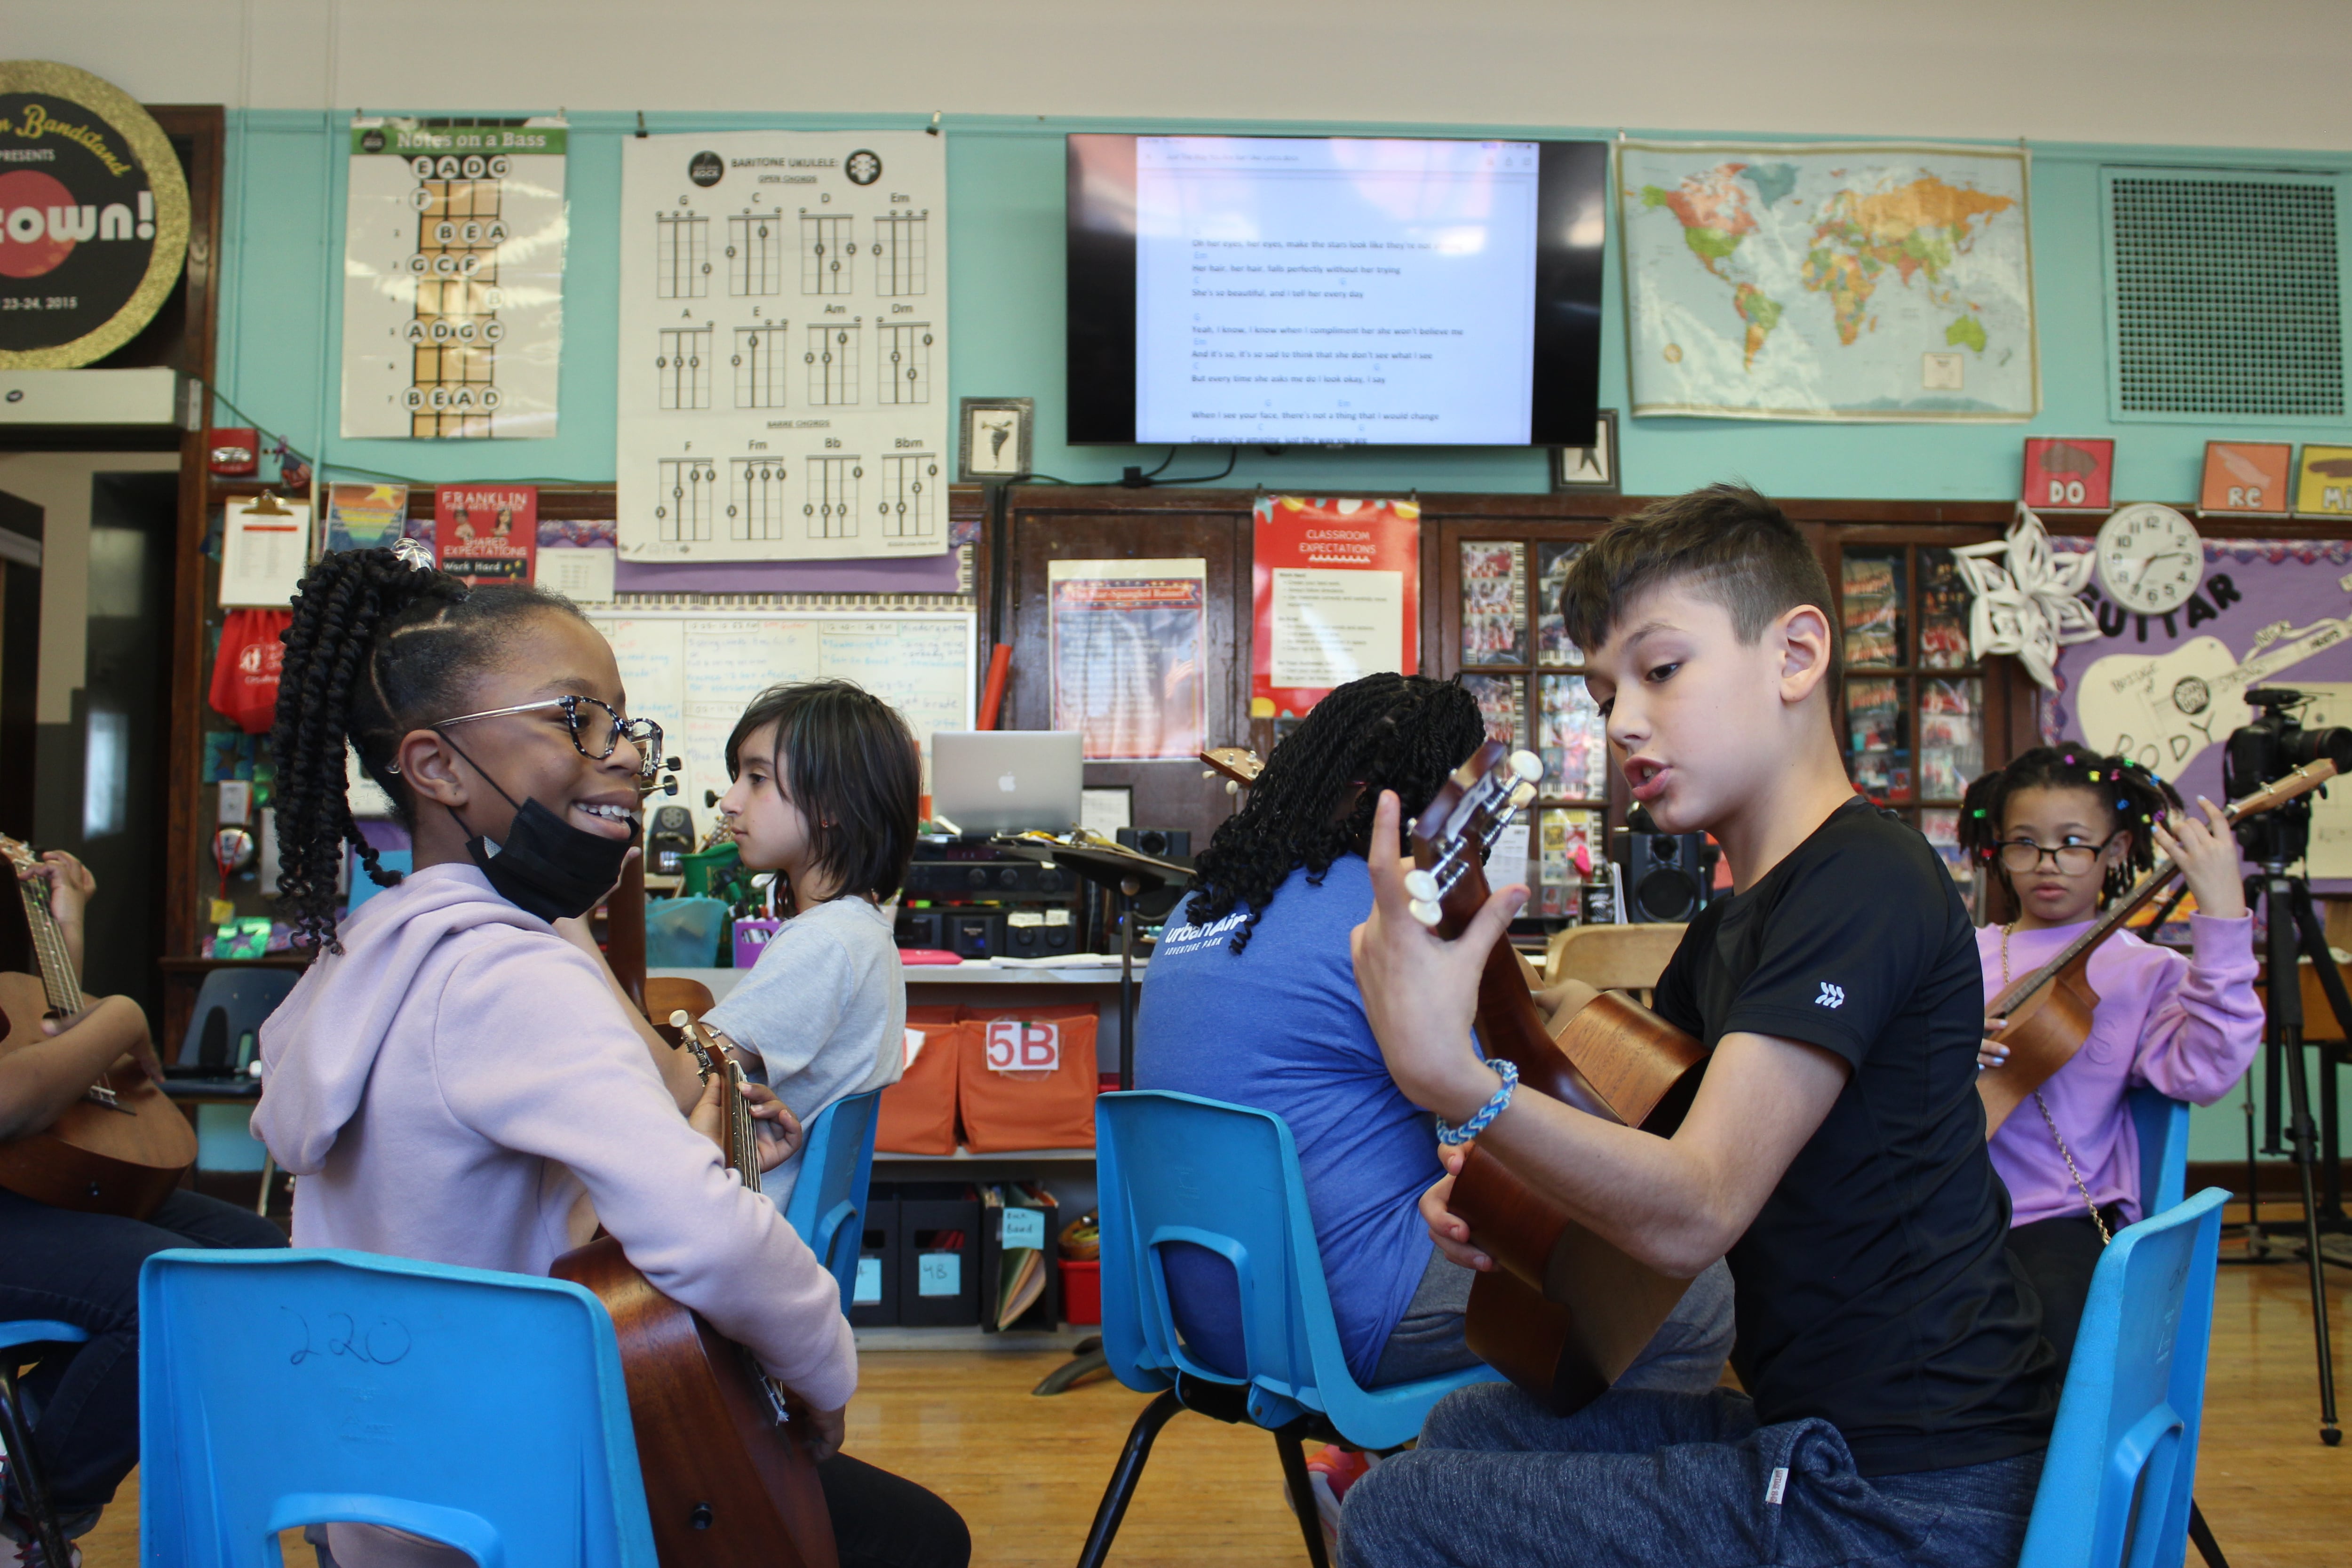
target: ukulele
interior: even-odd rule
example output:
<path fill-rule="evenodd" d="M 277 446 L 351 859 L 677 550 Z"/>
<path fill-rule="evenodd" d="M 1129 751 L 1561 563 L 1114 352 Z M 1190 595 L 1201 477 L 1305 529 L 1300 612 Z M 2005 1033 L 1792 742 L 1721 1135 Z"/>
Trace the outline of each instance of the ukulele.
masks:
<path fill-rule="evenodd" d="M 1233 795 L 1255 784 L 1266 764 L 1254 750 L 1246 747 L 1229 746 L 1208 749 L 1197 753 L 1198 759 L 1208 766 L 1202 775 L 1204 780 L 1223 776 L 1226 781 L 1226 794 Z"/>
<path fill-rule="evenodd" d="M 2006 1018 L 2006 1026 L 1992 1038 L 2011 1050 L 2002 1066 L 1979 1073 L 1976 1085 L 1985 1108 L 1986 1137 L 1990 1140 L 2008 1117 L 2072 1058 L 2087 1038 L 2099 998 L 2086 973 L 2091 954 L 2168 886 L 2180 871 L 2170 859 L 2159 858 L 2150 870 L 2095 923 L 2042 967 L 2013 983 L 1988 1005 L 1986 1016 Z M 2231 826 L 2309 793 L 2337 774 L 2336 763 L 2322 758 L 2226 806 L 2222 815 Z"/>
<path fill-rule="evenodd" d="M 1640 1354 L 1681 1299 L 1689 1282 L 1654 1270 L 1584 1226 L 1494 1154 L 1472 1143 L 1453 1188 L 1449 1207 L 1469 1224 L 1474 1242 L 1498 1265 L 1473 1281 L 1465 1328 L 1469 1349 L 1558 1414 L 1570 1414 L 1600 1395 Z M 1474 1028 L 1488 1059 L 1509 1059 L 1520 1069 L 1519 1091 L 1542 1093 L 1593 1116 L 1662 1137 L 1675 1130 L 1696 1092 L 1706 1053 L 1701 1045 L 1622 993 L 1605 993 L 1570 1016 L 1556 1040 L 1534 1005 L 1520 961 L 1507 940 L 1497 940 L 1480 979 Z M 1533 799 L 1541 763 L 1524 751 L 1507 759 L 1503 744 L 1490 741 L 1444 784 L 1411 827 L 1416 869 L 1406 876 L 1414 917 L 1450 941 L 1460 934 L 1490 896 L 1483 870 L 1484 855 L 1519 808 Z"/>
<path fill-rule="evenodd" d="M 188 1121 L 134 1062 L 126 1059 L 114 1066 L 45 1130 L 0 1143 L 0 1188 L 65 1209 L 144 1218 L 164 1200 L 196 1158 L 198 1142 Z M 0 1017 L 5 1017 L 0 1056 L 47 1039 L 39 1027 L 43 1018 L 72 1016 L 87 1005 L 73 963 L 48 904 L 48 882 L 37 878 L 16 881 L 40 974 L 0 973 Z M 39 864 L 28 846 L 0 835 L 0 853 L 12 875 Z"/>
<path fill-rule="evenodd" d="M 809 1447 L 810 1417 L 793 1394 L 767 1375 L 749 1350 L 721 1336 L 706 1320 L 662 1294 L 628 1261 L 614 1238 L 602 1237 L 555 1259 L 551 1275 L 581 1284 L 598 1296 L 615 1325 L 658 1562 L 671 1568 L 838 1568 L 829 1514 Z M 681 1009 L 669 1017 L 705 1081 L 719 1079 L 729 1167 L 756 1194 L 761 1184 L 754 1123 L 740 1092 L 746 1076 L 702 1026 Z"/>

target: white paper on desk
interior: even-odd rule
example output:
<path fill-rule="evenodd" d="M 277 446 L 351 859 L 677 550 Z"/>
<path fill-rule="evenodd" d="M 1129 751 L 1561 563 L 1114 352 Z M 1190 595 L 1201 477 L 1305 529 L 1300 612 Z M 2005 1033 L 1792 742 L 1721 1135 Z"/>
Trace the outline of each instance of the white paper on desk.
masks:
<path fill-rule="evenodd" d="M 578 603 L 611 603 L 614 597 L 616 550 L 608 548 L 541 548 L 538 551 L 536 585 L 565 595 Z"/>
<path fill-rule="evenodd" d="M 1498 889 L 1528 881 L 1527 865 L 1529 847 L 1529 826 L 1523 816 L 1502 830 L 1489 854 L 1486 868 L 1486 879 L 1489 889 Z"/>
<path fill-rule="evenodd" d="M 256 606 L 280 607 L 289 605 L 309 563 L 310 512 L 310 503 L 272 499 L 278 514 L 255 511 L 256 502 L 231 501 L 224 508 L 224 531 L 219 604 L 225 607 Z"/>

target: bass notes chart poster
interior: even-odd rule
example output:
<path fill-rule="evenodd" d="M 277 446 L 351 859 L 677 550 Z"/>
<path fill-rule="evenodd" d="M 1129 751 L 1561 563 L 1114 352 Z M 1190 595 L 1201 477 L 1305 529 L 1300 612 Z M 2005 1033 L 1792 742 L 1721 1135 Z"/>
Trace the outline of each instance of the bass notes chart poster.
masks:
<path fill-rule="evenodd" d="M 942 554 L 947 546 L 947 339 L 945 163 L 942 139 L 918 132 L 762 132 L 625 139 L 616 483 L 621 557 L 640 562 L 829 559 Z"/>
<path fill-rule="evenodd" d="M 561 119 L 434 121 L 359 118 L 351 122 L 343 321 L 341 433 L 345 437 L 443 438 L 547 437 L 556 435 L 563 268 L 567 237 L 565 186 L 567 127 Z"/>

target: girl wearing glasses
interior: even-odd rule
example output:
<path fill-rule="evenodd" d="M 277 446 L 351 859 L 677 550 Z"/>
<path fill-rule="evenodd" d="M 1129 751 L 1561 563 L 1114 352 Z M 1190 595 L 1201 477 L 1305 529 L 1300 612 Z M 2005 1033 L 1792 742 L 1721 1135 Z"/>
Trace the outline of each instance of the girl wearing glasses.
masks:
<path fill-rule="evenodd" d="M 274 738 L 284 915 L 317 959 L 261 1033 L 266 1089 L 253 1122 L 281 1164 L 298 1174 L 294 1242 L 540 1275 L 599 1221 L 653 1284 L 740 1343 L 814 1411 L 821 1452 L 837 1448 L 857 1363 L 835 1281 L 768 1201 L 732 1179 L 719 1156 L 717 1106 L 623 997 L 581 922 L 619 876 L 638 831 L 639 784 L 660 762 L 659 730 L 630 720 L 612 648 L 564 598 L 523 586 L 470 588 L 412 548 L 331 552 L 303 578 L 289 630 Z M 920 1487 L 835 1452 L 819 1466 L 844 1563 L 965 1563 L 970 1541 L 954 1511 Z M 415 870 L 404 878 L 381 869 L 345 799 L 346 751 L 390 796 L 412 838 Z M 467 1562 L 462 1553 L 383 1530 L 336 1522 L 326 1533 L 341 1568 Z M 336 882 L 347 845 L 385 890 L 341 924 Z M 781 1106 L 757 1086 L 764 1168 L 783 1158 Z"/>
<path fill-rule="evenodd" d="M 1988 1001 L 2053 959 L 2162 854 L 2180 867 L 2195 902 L 2190 958 L 2120 931 L 2093 952 L 2088 978 L 2100 998 L 2086 1044 L 1991 1137 L 1989 1153 L 2012 1195 L 2011 1247 L 2042 1297 L 2045 1331 L 2064 1369 L 2105 1237 L 2143 1216 L 2137 1139 L 2123 1097 L 2140 1084 L 2197 1105 L 2216 1103 L 2245 1071 L 2261 1037 L 2262 1011 L 2252 990 L 2252 921 L 2243 898 L 2236 846 L 2220 808 L 2200 796 L 2198 814 L 2186 812 L 2176 792 L 2143 767 L 2075 747 L 2038 747 L 1969 786 L 1961 814 L 1961 842 L 2012 890 L 2020 913 L 2009 924 L 1981 927 L 1978 939 Z M 1979 1058 L 1986 1070 L 1999 1070 L 2009 1053 L 1988 1038 Z"/>

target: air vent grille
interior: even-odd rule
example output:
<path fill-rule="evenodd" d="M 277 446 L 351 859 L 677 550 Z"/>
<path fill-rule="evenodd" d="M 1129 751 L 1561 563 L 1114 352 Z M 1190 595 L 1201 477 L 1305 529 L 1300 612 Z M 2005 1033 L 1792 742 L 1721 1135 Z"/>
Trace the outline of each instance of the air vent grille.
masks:
<path fill-rule="evenodd" d="M 2345 407 L 2336 193 L 2333 184 L 2254 178 L 2188 178 L 2116 173 L 2109 179 L 2120 413 L 2303 419 L 2341 416 Z"/>

